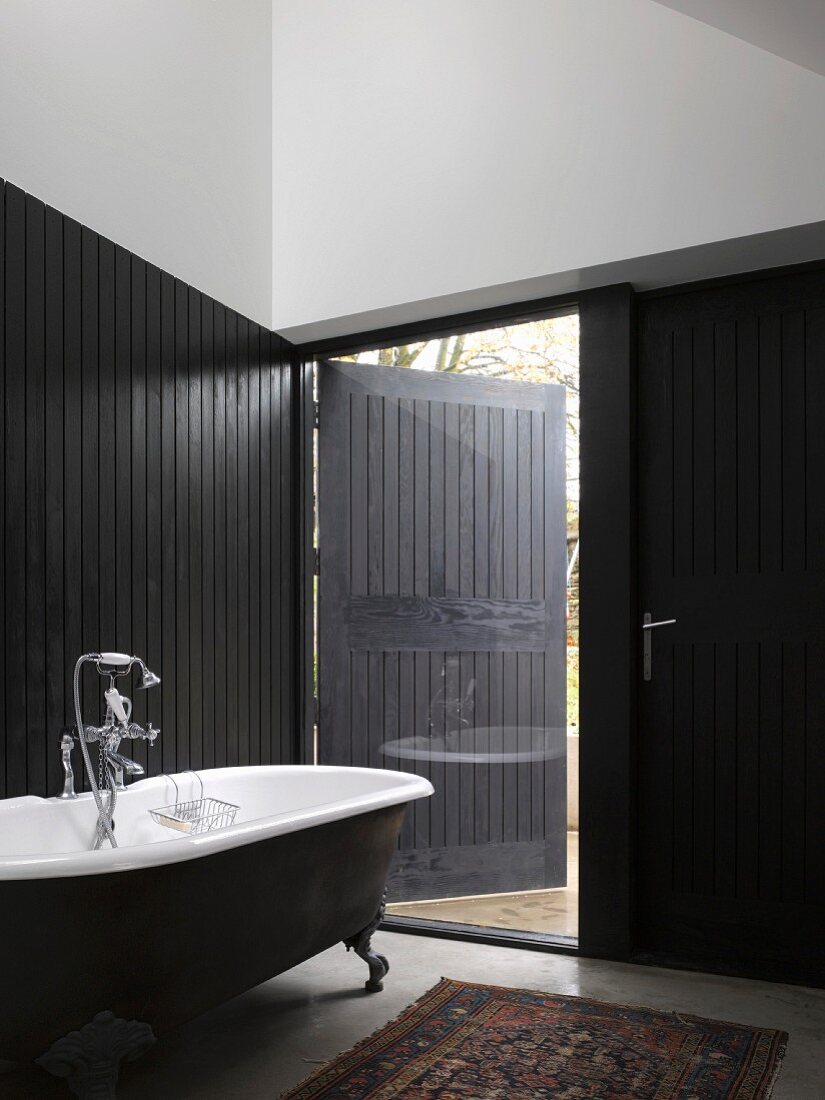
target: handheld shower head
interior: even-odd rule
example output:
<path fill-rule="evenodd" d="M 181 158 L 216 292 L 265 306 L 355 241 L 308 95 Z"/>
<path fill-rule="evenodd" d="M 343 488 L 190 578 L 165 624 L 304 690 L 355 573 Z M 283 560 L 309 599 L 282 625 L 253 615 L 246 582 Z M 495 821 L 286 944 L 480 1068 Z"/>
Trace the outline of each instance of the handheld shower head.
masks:
<path fill-rule="evenodd" d="M 146 690 L 161 683 L 160 677 L 150 671 L 144 663 L 140 661 L 142 672 L 140 680 L 137 686 L 139 690 Z"/>

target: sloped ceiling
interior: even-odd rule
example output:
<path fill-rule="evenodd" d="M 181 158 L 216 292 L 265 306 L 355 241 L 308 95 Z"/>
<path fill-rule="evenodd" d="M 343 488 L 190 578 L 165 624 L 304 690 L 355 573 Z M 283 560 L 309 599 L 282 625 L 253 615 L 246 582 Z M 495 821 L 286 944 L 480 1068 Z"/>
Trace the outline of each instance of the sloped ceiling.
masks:
<path fill-rule="evenodd" d="M 825 257 L 825 83 L 821 74 L 683 12 L 704 0 L 518 0 L 519 19 L 503 0 L 348 0 L 274 0 L 273 118 L 280 160 L 273 168 L 275 326 L 291 339 L 308 340 L 627 280 L 643 288 Z M 793 30 L 797 7 L 813 16 L 796 45 L 816 42 L 816 17 L 823 0 L 782 0 L 782 14 Z M 707 6 L 752 14 L 780 0 L 707 0 Z"/>
<path fill-rule="evenodd" d="M 815 72 L 825 76 L 825 0 L 655 0 L 660 4 L 685 14 Z"/>

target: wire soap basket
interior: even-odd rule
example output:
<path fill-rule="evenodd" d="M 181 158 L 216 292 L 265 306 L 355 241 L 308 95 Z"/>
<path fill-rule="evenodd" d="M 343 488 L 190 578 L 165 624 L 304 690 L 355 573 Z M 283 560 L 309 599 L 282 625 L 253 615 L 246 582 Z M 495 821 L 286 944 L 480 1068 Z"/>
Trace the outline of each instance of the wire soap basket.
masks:
<path fill-rule="evenodd" d="M 192 771 L 200 785 L 200 798 L 181 802 L 178 785 L 173 776 L 167 776 L 175 787 L 175 802 L 169 805 L 149 810 L 150 815 L 157 824 L 186 834 L 200 834 L 232 825 L 240 806 L 204 796 L 203 780 L 197 772 Z"/>

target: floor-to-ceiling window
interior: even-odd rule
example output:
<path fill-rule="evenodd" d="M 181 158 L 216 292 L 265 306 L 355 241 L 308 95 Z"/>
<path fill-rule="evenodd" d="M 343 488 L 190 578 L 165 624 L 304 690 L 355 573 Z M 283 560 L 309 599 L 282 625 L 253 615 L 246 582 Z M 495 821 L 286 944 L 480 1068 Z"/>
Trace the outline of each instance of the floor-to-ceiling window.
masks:
<path fill-rule="evenodd" d="M 579 327 L 577 313 L 566 314 L 379 349 L 318 363 L 319 430 L 317 436 L 319 575 L 316 657 L 320 701 L 316 748 L 319 761 L 394 768 L 425 774 L 436 788 L 433 798 L 410 808 L 390 886 L 389 911 L 395 916 L 574 940 L 577 934 L 578 828 Z"/>

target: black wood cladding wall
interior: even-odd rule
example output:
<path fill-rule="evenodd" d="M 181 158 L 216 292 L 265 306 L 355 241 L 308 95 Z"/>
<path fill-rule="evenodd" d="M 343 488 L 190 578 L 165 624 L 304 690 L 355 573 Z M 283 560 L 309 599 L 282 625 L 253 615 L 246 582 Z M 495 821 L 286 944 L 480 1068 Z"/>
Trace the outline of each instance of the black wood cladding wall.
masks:
<path fill-rule="evenodd" d="M 55 793 L 60 787 L 59 732 L 72 718 L 71 673 L 78 654 L 102 648 L 138 652 L 163 679 L 162 688 L 132 694 L 137 721 L 151 720 L 163 730 L 153 750 L 138 742 L 126 749 L 153 774 L 185 768 L 291 761 L 294 757 L 292 492 L 290 347 L 284 340 L 12 186 L 0 180 L 0 377 L 4 410 L 0 431 L 0 796 Z M 94 715 L 103 684 L 90 672 L 84 684 L 86 714 Z"/>

